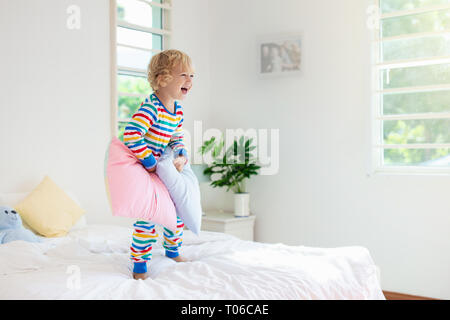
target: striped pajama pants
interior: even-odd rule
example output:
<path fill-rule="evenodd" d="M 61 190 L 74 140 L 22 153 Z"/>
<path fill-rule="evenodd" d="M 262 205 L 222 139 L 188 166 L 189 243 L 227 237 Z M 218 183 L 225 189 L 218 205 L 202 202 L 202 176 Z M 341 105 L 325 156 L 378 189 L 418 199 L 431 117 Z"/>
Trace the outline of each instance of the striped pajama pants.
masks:
<path fill-rule="evenodd" d="M 130 259 L 134 262 L 133 273 L 143 273 L 147 272 L 147 262 L 151 260 L 152 254 L 152 246 L 157 241 L 158 235 L 156 231 L 154 223 L 146 221 L 136 221 L 134 225 L 134 231 L 132 237 L 132 243 L 130 249 L 131 252 Z M 164 241 L 163 246 L 167 257 L 174 258 L 179 255 L 179 248 L 181 248 L 184 224 L 181 219 L 177 216 L 177 228 L 175 233 L 164 227 Z"/>

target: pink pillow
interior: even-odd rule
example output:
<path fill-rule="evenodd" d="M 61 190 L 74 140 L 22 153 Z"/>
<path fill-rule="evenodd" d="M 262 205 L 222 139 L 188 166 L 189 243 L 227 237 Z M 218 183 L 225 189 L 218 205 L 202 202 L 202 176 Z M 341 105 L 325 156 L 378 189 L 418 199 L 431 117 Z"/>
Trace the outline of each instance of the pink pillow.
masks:
<path fill-rule="evenodd" d="M 139 160 L 118 138 L 114 137 L 111 142 L 106 153 L 105 164 L 105 180 L 106 190 L 113 215 L 139 219 L 159 224 L 175 232 L 177 223 L 176 210 L 166 187 L 156 174 L 147 172 Z"/>

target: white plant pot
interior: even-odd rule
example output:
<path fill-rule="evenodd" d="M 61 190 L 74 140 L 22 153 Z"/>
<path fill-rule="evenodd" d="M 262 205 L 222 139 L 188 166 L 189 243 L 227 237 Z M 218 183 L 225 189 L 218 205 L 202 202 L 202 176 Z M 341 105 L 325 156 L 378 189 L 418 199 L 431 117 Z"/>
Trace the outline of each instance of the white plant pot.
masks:
<path fill-rule="evenodd" d="M 249 198 L 250 194 L 248 193 L 235 193 L 234 196 L 234 213 L 236 217 L 243 217 L 248 216 L 250 215 L 249 204 Z"/>

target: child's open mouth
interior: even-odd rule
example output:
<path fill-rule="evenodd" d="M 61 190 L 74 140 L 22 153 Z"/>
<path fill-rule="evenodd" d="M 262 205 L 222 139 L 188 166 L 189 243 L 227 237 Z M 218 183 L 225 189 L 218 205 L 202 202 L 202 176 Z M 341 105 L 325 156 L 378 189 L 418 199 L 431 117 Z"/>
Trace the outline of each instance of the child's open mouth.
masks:
<path fill-rule="evenodd" d="M 187 94 L 188 90 L 189 89 L 183 88 L 181 88 L 181 90 L 183 94 Z"/>

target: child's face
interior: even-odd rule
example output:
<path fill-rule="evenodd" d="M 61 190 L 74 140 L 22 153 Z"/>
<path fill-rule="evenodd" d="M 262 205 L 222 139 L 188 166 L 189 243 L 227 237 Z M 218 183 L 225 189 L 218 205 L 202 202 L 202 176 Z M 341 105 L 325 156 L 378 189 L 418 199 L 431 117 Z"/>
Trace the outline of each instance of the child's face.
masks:
<path fill-rule="evenodd" d="M 173 69 L 171 75 L 172 73 L 173 78 L 165 87 L 161 87 L 159 90 L 171 96 L 175 100 L 182 100 L 185 98 L 192 87 L 193 83 L 193 78 L 194 74 L 183 68 L 180 63 L 175 65 Z"/>

